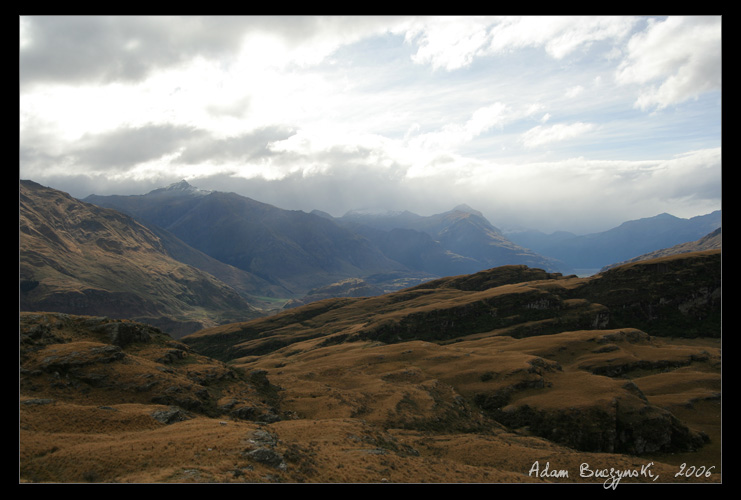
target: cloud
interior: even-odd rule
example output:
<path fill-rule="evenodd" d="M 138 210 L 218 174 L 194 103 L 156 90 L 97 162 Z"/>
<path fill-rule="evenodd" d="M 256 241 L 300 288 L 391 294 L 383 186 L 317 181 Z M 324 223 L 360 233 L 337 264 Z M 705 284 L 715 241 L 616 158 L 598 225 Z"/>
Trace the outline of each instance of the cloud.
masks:
<path fill-rule="evenodd" d="M 267 126 L 235 136 L 223 138 L 216 138 L 209 136 L 199 136 L 197 141 L 190 141 L 186 144 L 178 158 L 178 162 L 197 165 L 205 162 L 214 163 L 242 162 L 249 163 L 277 155 L 270 147 L 275 142 L 286 140 L 293 135 L 296 131 L 276 126 Z"/>
<path fill-rule="evenodd" d="M 562 59 L 580 49 L 588 48 L 595 42 L 619 40 L 626 36 L 637 22 L 637 18 L 619 17 L 526 16 L 498 18 L 474 17 L 445 17 L 419 20 L 407 29 L 407 39 L 417 44 L 418 48 L 412 59 L 417 63 L 430 65 L 434 68 L 452 71 L 471 65 L 476 58 L 501 54 L 524 48 L 541 48 L 554 59 Z"/>
<path fill-rule="evenodd" d="M 241 29 L 238 20 L 227 17 L 110 16 L 24 16 L 21 20 L 23 42 L 20 48 L 20 87 L 34 83 L 54 81 L 75 84 L 89 81 L 106 82 L 122 80 L 132 82 L 145 78 L 154 70 L 178 65 L 197 56 L 207 56 L 237 51 Z"/>
<path fill-rule="evenodd" d="M 318 63 L 341 46 L 385 30 L 394 18 L 379 17 L 297 16 L 21 16 L 20 21 L 20 63 L 19 68 L 21 89 L 33 84 L 54 82 L 74 85 L 83 83 L 138 82 L 163 69 L 177 67 L 197 59 L 219 58 L 222 65 L 228 66 L 243 57 L 264 63 L 282 66 L 291 63 L 303 65 Z"/>
<path fill-rule="evenodd" d="M 431 132 L 425 133 L 409 139 L 408 143 L 413 147 L 425 150 L 448 150 L 465 144 L 493 128 L 502 126 L 512 119 L 512 113 L 504 103 L 498 102 L 476 109 L 468 120 L 464 124 L 454 123 L 445 124 L 441 129 Z"/>
<path fill-rule="evenodd" d="M 203 137 L 205 132 L 188 127 L 172 125 L 150 125 L 141 127 L 125 128 L 97 135 L 87 135 L 75 144 L 74 150 L 71 154 L 76 158 L 80 165 L 99 170 L 115 169 L 120 170 L 126 170 L 135 165 L 158 159 L 166 155 L 174 154 L 182 147 L 194 139 Z"/>
<path fill-rule="evenodd" d="M 701 93 L 720 89 L 722 61 L 721 47 L 721 17 L 670 17 L 663 21 L 650 20 L 646 30 L 636 34 L 631 38 L 627 46 L 628 54 L 617 69 L 616 78 L 618 82 L 625 85 L 636 84 L 641 86 L 640 94 L 634 105 L 642 110 L 654 108 L 660 109 L 696 97 Z"/>
<path fill-rule="evenodd" d="M 230 16 L 226 17 L 116 16 L 112 17 L 26 16 L 20 17 L 20 167 L 22 177 L 73 190 L 74 194 L 144 192 L 185 178 L 200 188 L 233 191 L 289 209 L 322 209 L 337 215 L 361 206 L 437 213 L 466 202 L 494 219 L 505 216 L 536 223 L 538 214 L 575 226 L 583 220 L 641 210 L 699 209 L 719 204 L 720 158 L 712 155 L 720 146 L 720 99 L 690 100 L 720 90 L 720 18 L 560 17 Z M 648 113 L 676 103 L 672 114 Z"/>
<path fill-rule="evenodd" d="M 571 124 L 557 124 L 550 126 L 544 126 L 540 125 L 532 128 L 522 134 L 521 140 L 526 148 L 534 148 L 554 143 L 581 137 L 595 129 L 595 124 L 578 122 Z"/>
<path fill-rule="evenodd" d="M 568 89 L 567 90 L 565 95 L 569 98 L 573 98 L 577 96 L 583 92 L 584 91 L 584 87 L 580 85 L 575 86 Z"/>

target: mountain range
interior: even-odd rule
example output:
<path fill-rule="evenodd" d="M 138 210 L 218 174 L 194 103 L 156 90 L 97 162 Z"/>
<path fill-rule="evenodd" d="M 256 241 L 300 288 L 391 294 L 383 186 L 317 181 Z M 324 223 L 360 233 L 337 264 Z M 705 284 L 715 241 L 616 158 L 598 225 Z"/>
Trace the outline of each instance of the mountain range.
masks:
<path fill-rule="evenodd" d="M 557 262 L 516 245 L 471 207 L 461 206 L 439 215 L 349 213 L 342 217 L 287 211 L 233 194 L 200 191 L 184 182 L 137 197 L 102 197 L 123 208 L 104 207 L 28 181 L 19 181 L 19 474 L 21 482 L 190 483 L 451 483 L 582 482 L 616 486 L 615 477 L 582 476 L 584 463 L 593 470 L 649 471 L 652 476 L 625 474 L 622 482 L 721 482 L 721 231 L 585 277 L 521 263 L 497 264 L 518 256 L 543 264 Z M 438 276 L 436 272 L 492 264 L 482 271 Z"/>
<path fill-rule="evenodd" d="M 387 290 L 398 288 L 395 282 L 400 279 L 405 287 L 411 278 L 420 281 L 448 275 L 474 272 L 498 265 L 521 263 L 553 270 L 559 263 L 510 242 L 477 211 L 461 206 L 442 214 L 425 217 L 408 212 L 392 216 L 361 217 L 353 211 L 338 219 L 322 213 L 285 210 L 232 193 L 201 191 L 183 181 L 169 187 L 134 196 L 89 196 L 83 201 L 127 213 L 145 224 L 165 229 L 187 244 L 218 260 L 248 272 L 284 289 L 284 294 L 292 298 L 300 297 L 313 289 L 351 278 L 369 278 L 377 282 L 380 275 L 389 278 L 381 287 Z"/>
<path fill-rule="evenodd" d="M 160 326 L 171 323 L 170 330 L 181 336 L 203 327 L 252 317 L 330 297 L 380 295 L 442 277 L 468 274 L 504 265 L 525 265 L 551 272 L 572 271 L 564 261 L 580 266 L 595 264 L 598 260 L 580 261 L 554 251 L 562 260 L 542 255 L 512 241 L 535 243 L 532 238 L 551 241 L 551 250 L 558 240 L 560 252 L 587 253 L 603 262 L 611 255 L 627 255 L 631 248 L 650 248 L 668 241 L 684 240 L 720 223 L 720 212 L 687 220 L 665 215 L 626 223 L 610 231 L 587 236 L 539 235 L 533 232 L 503 233 L 476 210 L 464 204 L 444 213 L 424 217 L 410 212 L 381 212 L 351 211 L 339 218 L 323 213 L 286 210 L 232 193 L 203 191 L 183 181 L 139 196 L 90 196 L 83 201 L 29 181 L 20 181 L 20 221 L 21 307 L 26 310 L 43 308 L 83 314 L 110 314 L 142 320 Z M 201 284 L 177 292 L 172 279 L 185 271 Z M 204 296 L 189 297 L 199 288 Z"/>
<path fill-rule="evenodd" d="M 493 225 L 478 211 L 464 204 L 440 214 L 421 216 L 408 211 L 396 212 L 351 211 L 338 218 L 320 211 L 306 212 L 286 210 L 235 194 L 200 190 L 182 181 L 143 195 L 127 196 L 88 196 L 84 201 L 122 211 L 155 228 L 165 229 L 187 244 L 218 260 L 248 272 L 283 290 L 284 297 L 299 298 L 310 290 L 350 278 L 364 278 L 384 276 L 407 277 L 402 285 L 443 276 L 471 273 L 501 265 L 521 264 L 567 274 L 587 269 L 592 271 L 651 252 L 702 238 L 721 226 L 721 211 L 684 220 L 667 214 L 627 222 L 604 232 L 580 235 L 562 231 L 548 234 L 533 230 L 503 231 Z M 390 291 L 400 288 L 392 279 L 381 288 Z"/>
<path fill-rule="evenodd" d="M 715 211 L 705 215 L 684 219 L 665 213 L 652 217 L 627 221 L 616 227 L 603 232 L 578 235 L 563 231 L 548 234 L 532 230 L 507 231 L 506 235 L 510 240 L 561 261 L 573 269 L 590 269 L 597 270 L 610 265 L 632 259 L 638 256 L 702 238 L 721 227 L 722 219 L 722 211 Z"/>

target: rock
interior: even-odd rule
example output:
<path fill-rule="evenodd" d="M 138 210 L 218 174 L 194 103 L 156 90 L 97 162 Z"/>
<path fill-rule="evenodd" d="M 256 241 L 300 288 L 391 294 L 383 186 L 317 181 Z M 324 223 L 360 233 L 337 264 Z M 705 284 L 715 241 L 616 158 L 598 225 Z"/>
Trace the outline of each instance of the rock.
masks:
<path fill-rule="evenodd" d="M 263 464 L 278 468 L 285 468 L 285 464 L 282 455 L 271 449 L 263 447 L 260 447 L 244 453 L 245 456 L 250 459 Z"/>
<path fill-rule="evenodd" d="M 580 451 L 600 453 L 623 453 L 635 455 L 650 453 L 665 453 L 693 451 L 702 446 L 707 439 L 704 434 L 691 430 L 669 412 L 652 405 L 617 398 L 610 407 L 568 408 L 547 411 L 537 409 L 527 405 L 505 408 L 491 412 L 491 416 L 509 427 L 516 428 L 527 426 L 532 433 L 548 440 Z"/>
<path fill-rule="evenodd" d="M 124 347 L 135 342 L 149 342 L 152 338 L 146 327 L 140 324 L 120 322 L 112 322 L 100 326 L 98 329 L 108 334 L 111 343 L 120 347 Z"/>
<path fill-rule="evenodd" d="M 150 415 L 156 420 L 162 423 L 167 424 L 171 424 L 182 421 L 188 420 L 194 417 L 191 414 L 180 408 L 175 407 L 171 407 L 165 410 L 157 410 Z"/>

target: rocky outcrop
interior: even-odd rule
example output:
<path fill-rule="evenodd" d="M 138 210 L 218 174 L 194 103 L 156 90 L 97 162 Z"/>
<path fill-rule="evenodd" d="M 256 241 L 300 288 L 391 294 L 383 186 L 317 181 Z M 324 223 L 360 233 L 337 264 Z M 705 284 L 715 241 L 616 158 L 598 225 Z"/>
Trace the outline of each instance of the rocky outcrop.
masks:
<path fill-rule="evenodd" d="M 272 405 L 278 403 L 277 388 L 270 383 L 265 372 L 258 370 L 248 375 L 191 351 L 189 347 L 176 341 L 156 328 L 131 321 L 118 321 L 102 317 L 89 317 L 47 313 L 20 313 L 20 387 L 30 395 L 50 387 L 55 399 L 63 401 L 67 394 L 85 394 L 92 397 L 101 392 L 117 396 L 120 401 L 165 406 L 168 410 L 159 410 L 152 416 L 158 421 L 169 424 L 197 414 L 212 416 L 222 415 L 245 420 L 271 422 L 280 420 L 279 411 Z M 232 404 L 219 404 L 224 386 L 239 394 Z"/>
<path fill-rule="evenodd" d="M 659 452 L 664 453 L 695 451 L 707 442 L 707 436 L 690 429 L 668 411 L 627 398 L 615 399 L 610 406 L 545 410 L 527 405 L 499 408 L 484 407 L 490 416 L 503 424 L 516 429 L 526 427 L 531 433 L 557 443 L 585 452 L 623 453 L 634 455 Z M 501 400 L 486 400 L 491 405 L 501 404 Z"/>

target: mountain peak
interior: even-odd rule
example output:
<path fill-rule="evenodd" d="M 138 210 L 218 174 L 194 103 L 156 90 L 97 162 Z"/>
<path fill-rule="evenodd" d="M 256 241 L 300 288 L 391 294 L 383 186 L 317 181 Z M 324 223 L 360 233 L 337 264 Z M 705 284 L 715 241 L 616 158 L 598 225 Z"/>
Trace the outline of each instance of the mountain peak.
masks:
<path fill-rule="evenodd" d="M 468 205 L 464 203 L 465 204 L 460 204 L 455 207 L 454 207 L 452 211 L 457 211 L 467 213 L 474 215 L 483 217 L 483 214 L 479 211 L 474 209 Z"/>
<path fill-rule="evenodd" d="M 154 194 L 156 193 L 161 194 L 165 193 L 174 194 L 192 194 L 205 195 L 212 192 L 207 190 L 202 190 L 193 186 L 184 179 L 178 182 L 173 183 L 163 188 L 159 188 L 154 190 L 149 193 Z"/>
<path fill-rule="evenodd" d="M 184 179 L 176 183 L 171 184 L 164 189 L 168 190 L 188 190 L 193 189 L 193 186 L 192 186 Z"/>

